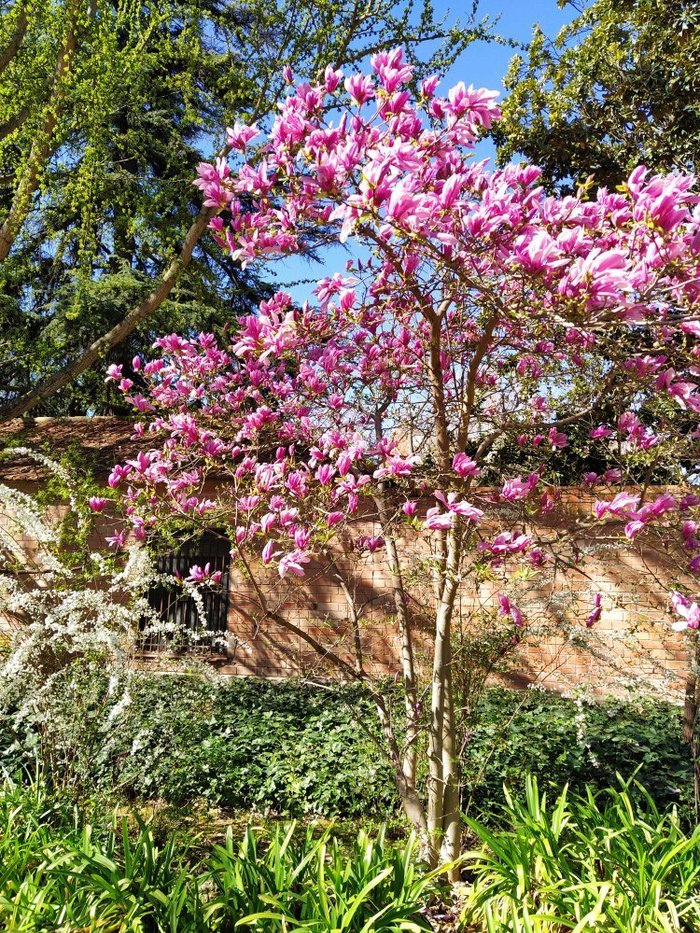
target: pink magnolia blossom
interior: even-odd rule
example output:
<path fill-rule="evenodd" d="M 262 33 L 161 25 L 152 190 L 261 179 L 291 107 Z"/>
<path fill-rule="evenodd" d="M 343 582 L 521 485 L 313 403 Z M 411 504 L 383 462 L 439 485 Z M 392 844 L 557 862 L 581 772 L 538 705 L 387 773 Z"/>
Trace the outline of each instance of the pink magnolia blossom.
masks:
<path fill-rule="evenodd" d="M 681 618 L 672 625 L 673 631 L 682 631 L 686 629 L 696 629 L 700 628 L 700 607 L 697 603 L 692 601 L 687 597 L 677 592 L 671 593 L 671 603 L 674 610 Z"/>
<path fill-rule="evenodd" d="M 519 477 L 506 481 L 501 491 L 501 498 L 513 502 L 526 498 L 533 491 L 539 480 L 539 473 L 531 473 L 525 482 Z"/>
<path fill-rule="evenodd" d="M 110 536 L 105 539 L 109 546 L 119 550 L 125 546 L 127 539 L 127 531 L 122 529 Z"/>
<path fill-rule="evenodd" d="M 290 553 L 285 555 L 280 559 L 278 567 L 279 575 L 282 578 L 290 574 L 300 577 L 304 577 L 304 565 L 309 563 L 311 559 L 310 555 L 305 551 L 297 549 Z"/>
<path fill-rule="evenodd" d="M 505 616 L 510 616 L 517 627 L 521 627 L 523 623 L 523 616 L 521 610 L 512 602 L 508 596 L 502 593 L 498 593 L 499 607 L 499 612 Z"/>
<path fill-rule="evenodd" d="M 602 593 L 596 593 L 593 600 L 593 607 L 586 620 L 586 626 L 590 628 L 599 621 L 602 613 Z"/>
<path fill-rule="evenodd" d="M 615 485 L 628 478 L 629 490 L 595 503 L 592 517 L 620 519 L 629 540 L 652 525 L 666 541 L 679 540 L 690 563 L 698 561 L 697 535 L 680 531 L 700 502 L 692 489 L 654 495 L 643 507 L 636 486 L 641 456 L 653 447 L 661 471 L 675 458 L 691 463 L 700 434 L 691 416 L 700 410 L 700 350 L 697 346 L 700 293 L 700 209 L 690 176 L 633 171 L 624 190 L 563 197 L 547 195 L 536 167 L 518 164 L 495 169 L 471 158 L 474 141 L 500 117 L 495 93 L 461 82 L 438 97 L 436 77 L 423 82 L 419 98 L 412 97 L 412 70 L 400 49 L 376 53 L 369 73 L 344 76 L 330 65 L 317 82 L 291 84 L 267 135 L 237 123 L 228 133 L 229 157 L 198 166 L 195 184 L 212 213 L 211 236 L 230 261 L 247 264 L 304 252 L 317 233 L 325 241 L 354 239 L 353 259 L 323 277 L 306 303 L 280 290 L 218 340 L 210 334 L 164 335 L 156 341 L 153 359 L 133 361 L 138 390 L 116 365 L 106 374 L 140 414 L 141 453 L 110 473 L 109 486 L 120 490 L 135 535 L 150 536 L 167 517 L 203 522 L 229 514 L 236 548 L 268 563 L 278 561 L 280 575 L 301 576 L 312 557 L 323 553 L 338 532 L 386 502 L 387 526 L 366 539 L 437 531 L 459 557 L 461 573 L 484 558 L 508 575 L 518 566 L 537 574 L 547 558 L 527 534 L 503 526 L 516 509 L 548 524 L 558 503 L 563 450 L 588 432 L 597 453 L 615 449 L 616 467 L 585 473 L 583 482 Z M 416 515 L 418 498 L 436 498 L 422 523 L 397 520 Z M 475 477 L 493 490 L 464 496 Z M 553 549 L 566 548 L 573 564 L 581 557 L 564 538 Z M 517 468 L 503 459 L 509 444 L 516 445 Z M 541 476 L 547 479 L 547 491 L 532 496 Z M 623 534 L 611 523 L 605 534 Z"/>
<path fill-rule="evenodd" d="M 461 452 L 454 455 L 452 462 L 452 468 L 456 474 L 462 478 L 466 478 L 479 475 L 479 469 L 473 459 L 464 453 Z"/>
<path fill-rule="evenodd" d="M 211 563 L 206 563 L 204 567 L 197 565 L 190 567 L 186 581 L 194 583 L 203 583 L 220 584 L 222 577 L 222 571 L 211 571 Z"/>
<path fill-rule="evenodd" d="M 454 512 L 447 512 L 443 513 L 438 507 L 432 507 L 426 512 L 425 527 L 431 531 L 440 530 L 448 530 L 454 524 L 456 516 Z"/>
<path fill-rule="evenodd" d="M 635 510 L 640 500 L 640 495 L 623 492 L 618 494 L 608 503 L 601 501 L 596 502 L 594 506 L 594 511 L 595 517 L 599 519 L 608 514 L 618 517 L 626 515 Z"/>

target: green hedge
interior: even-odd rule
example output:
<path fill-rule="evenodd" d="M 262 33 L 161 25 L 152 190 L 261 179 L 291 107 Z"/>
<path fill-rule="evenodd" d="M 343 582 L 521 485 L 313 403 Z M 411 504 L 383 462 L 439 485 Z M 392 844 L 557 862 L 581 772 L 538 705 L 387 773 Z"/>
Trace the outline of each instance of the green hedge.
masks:
<path fill-rule="evenodd" d="M 356 687 L 323 688 L 299 683 L 140 673 L 131 677 L 126 704 L 122 689 L 97 667 L 82 662 L 52 686 L 47 712 L 35 723 L 12 708 L 0 709 L 0 763 L 11 772 L 22 762 L 31 768 L 36 753 L 56 785 L 73 785 L 78 792 L 116 789 L 130 798 L 162 799 L 179 806 L 200 799 L 222 807 L 265 810 L 294 815 L 311 813 L 332 817 L 386 818 L 397 806 L 390 768 L 380 755 L 381 740 L 371 700 Z M 487 690 L 464 755 L 465 803 L 471 815 L 488 816 L 495 811 L 504 781 L 517 791 L 531 772 L 543 787 L 570 784 L 575 791 L 614 785 L 616 772 L 627 778 L 634 770 L 661 806 L 688 802 L 692 794 L 692 774 L 687 748 L 682 744 L 680 712 L 675 706 L 650 699 L 583 703 L 540 691 L 514 692 L 497 688 Z"/>
<path fill-rule="evenodd" d="M 636 770 L 638 779 L 662 807 L 677 803 L 684 808 L 692 805 L 693 777 L 689 749 L 682 741 L 682 713 L 677 706 L 648 697 L 578 701 L 548 691 L 534 690 L 519 692 L 502 689 L 486 690 L 463 763 L 465 783 L 471 784 L 471 813 L 484 816 L 495 810 L 502 797 L 502 786 L 505 782 L 516 792 L 524 790 L 527 773 L 535 776 L 542 788 L 555 787 L 560 790 L 567 782 L 572 790 L 583 794 L 588 786 L 595 791 L 617 784 L 616 774 L 627 780 Z"/>

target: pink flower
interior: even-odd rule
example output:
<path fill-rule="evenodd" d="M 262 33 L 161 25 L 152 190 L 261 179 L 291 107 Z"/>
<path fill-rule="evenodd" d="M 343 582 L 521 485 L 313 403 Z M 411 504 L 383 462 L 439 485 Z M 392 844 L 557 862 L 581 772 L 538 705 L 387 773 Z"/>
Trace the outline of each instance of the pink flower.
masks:
<path fill-rule="evenodd" d="M 593 439 L 597 439 L 606 438 L 610 436 L 614 433 L 613 430 L 603 425 L 599 425 L 599 426 L 593 429 L 589 432 L 589 436 Z"/>
<path fill-rule="evenodd" d="M 327 515 L 326 521 L 329 528 L 333 527 L 343 521 L 344 517 L 344 513 L 339 511 L 333 511 Z"/>
<path fill-rule="evenodd" d="M 645 522 L 638 519 L 634 519 L 626 524 L 624 528 L 624 533 L 628 539 L 633 540 L 646 526 Z"/>
<path fill-rule="evenodd" d="M 426 512 L 425 527 L 430 530 L 446 530 L 452 527 L 455 520 L 455 516 L 454 512 L 442 513 L 438 507 L 432 507 Z"/>
<path fill-rule="evenodd" d="M 116 465 L 113 468 L 108 478 L 108 484 L 112 489 L 119 485 L 124 478 L 129 475 L 131 469 L 127 466 Z"/>
<path fill-rule="evenodd" d="M 521 611 L 509 598 L 506 594 L 500 593 L 498 594 L 499 606 L 499 613 L 505 616 L 510 615 L 514 623 L 517 627 L 521 627 L 523 623 L 523 616 Z"/>
<path fill-rule="evenodd" d="M 227 128 L 227 144 L 233 148 L 242 151 L 246 149 L 248 143 L 258 135 L 259 131 L 255 125 L 247 126 L 236 122 L 233 128 Z"/>
<path fill-rule="evenodd" d="M 343 77 L 343 72 L 339 70 L 335 70 L 330 65 L 326 67 L 324 74 L 324 85 L 327 92 L 332 93 L 337 89 Z"/>
<path fill-rule="evenodd" d="M 513 502 L 526 498 L 533 490 L 539 480 L 539 474 L 535 473 L 531 473 L 525 482 L 519 477 L 506 481 L 501 491 L 501 497 L 506 500 Z"/>
<path fill-rule="evenodd" d="M 112 364 L 107 367 L 106 373 L 105 382 L 114 381 L 119 381 L 122 377 L 122 372 L 123 366 L 120 364 Z"/>
<path fill-rule="evenodd" d="M 263 564 L 268 564 L 283 552 L 275 552 L 275 542 L 271 540 L 264 545 L 261 556 Z"/>
<path fill-rule="evenodd" d="M 405 514 L 410 517 L 414 516 L 416 512 L 417 508 L 417 502 L 412 500 L 408 500 L 403 503 L 402 509 Z"/>
<path fill-rule="evenodd" d="M 206 582 L 212 584 L 220 584 L 222 577 L 222 571 L 211 571 L 211 565 L 208 561 L 203 568 L 198 565 L 193 565 L 190 569 L 186 581 L 193 583 L 202 583 Z"/>
<path fill-rule="evenodd" d="M 341 477 L 347 475 L 351 468 L 352 464 L 352 460 L 349 454 L 344 451 L 338 456 L 337 465 L 338 472 Z"/>
<path fill-rule="evenodd" d="M 634 495 L 624 492 L 617 494 L 611 502 L 607 503 L 599 501 L 594 504 L 594 513 L 596 518 L 600 519 L 607 513 L 616 516 L 620 516 L 628 514 L 637 507 L 640 499 L 640 495 Z"/>
<path fill-rule="evenodd" d="M 282 579 L 290 573 L 299 577 L 303 577 L 305 573 L 303 565 L 308 564 L 311 558 L 307 552 L 302 550 L 296 550 L 291 553 L 283 556 L 279 563 L 278 572 Z"/>
<path fill-rule="evenodd" d="M 606 484 L 610 484 L 614 485 L 620 482 L 622 477 L 622 472 L 618 469 L 613 468 L 608 470 L 603 473 L 601 478 Z"/>
<path fill-rule="evenodd" d="M 483 517 L 483 511 L 473 506 L 465 500 L 457 500 L 457 492 L 450 492 L 446 498 L 442 491 L 435 491 L 435 498 L 445 506 L 449 512 L 459 515 L 466 521 L 475 523 L 479 523 Z"/>
<path fill-rule="evenodd" d="M 370 553 L 373 553 L 381 548 L 385 546 L 385 539 L 380 536 L 373 536 L 363 535 L 358 538 L 357 545 L 360 550 L 366 550 Z"/>
<path fill-rule="evenodd" d="M 91 496 L 88 501 L 89 508 L 94 512 L 98 513 L 104 510 L 108 502 L 109 501 L 105 498 L 97 496 Z"/>
<path fill-rule="evenodd" d="M 106 537 L 106 541 L 110 547 L 114 547 L 116 549 L 120 549 L 125 546 L 127 538 L 127 533 L 124 529 L 110 536 Z"/>
<path fill-rule="evenodd" d="M 586 626 L 590 628 L 600 619 L 602 611 L 602 593 L 596 593 L 593 602 L 593 608 L 586 620 Z"/>
<path fill-rule="evenodd" d="M 682 631 L 686 629 L 696 629 L 700 628 L 700 607 L 697 603 L 693 602 L 687 597 L 677 592 L 671 593 L 671 601 L 673 609 L 682 619 L 672 624 L 673 631 Z"/>
<path fill-rule="evenodd" d="M 353 103 L 360 106 L 373 97 L 375 93 L 373 83 L 371 77 L 360 75 L 353 75 L 345 80 L 345 88 L 351 98 Z"/>
<path fill-rule="evenodd" d="M 462 478 L 466 478 L 472 476 L 478 476 L 479 470 L 475 462 L 469 456 L 464 453 L 458 453 L 454 455 L 452 462 L 452 467 L 455 473 Z"/>
<path fill-rule="evenodd" d="M 334 477 L 335 469 L 330 465 L 326 464 L 319 467 L 316 472 L 316 479 L 323 485 L 329 485 Z"/>
<path fill-rule="evenodd" d="M 530 547 L 531 541 L 530 537 L 524 534 L 514 536 L 512 532 L 502 532 L 491 542 L 480 542 L 478 546 L 483 552 L 492 554 L 495 557 L 500 558 L 508 554 L 519 553 L 526 550 Z"/>
<path fill-rule="evenodd" d="M 557 431 L 553 426 L 548 433 L 548 437 L 551 444 L 554 449 L 559 449 L 567 446 L 568 442 L 568 438 L 565 433 Z"/>

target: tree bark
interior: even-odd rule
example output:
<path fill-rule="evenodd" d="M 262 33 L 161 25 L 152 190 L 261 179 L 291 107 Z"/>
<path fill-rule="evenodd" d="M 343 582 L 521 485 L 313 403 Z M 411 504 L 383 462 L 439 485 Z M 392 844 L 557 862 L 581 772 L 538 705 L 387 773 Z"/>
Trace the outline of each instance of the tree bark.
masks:
<path fill-rule="evenodd" d="M 160 283 L 141 303 L 132 308 L 118 324 L 87 347 L 83 353 L 53 376 L 22 397 L 0 408 L 0 423 L 23 415 L 44 399 L 55 394 L 92 366 L 103 354 L 123 341 L 137 326 L 157 309 L 169 295 L 182 271 L 189 265 L 194 248 L 216 210 L 202 207 L 187 233 L 180 252 L 167 269 Z"/>
<path fill-rule="evenodd" d="M 455 729 L 451 669 L 451 625 L 457 591 L 461 544 L 458 530 L 455 526 L 449 532 L 447 544 L 447 560 L 444 585 L 437 610 L 434 649 L 430 731 L 429 736 L 428 827 L 431 838 L 431 864 L 436 865 L 441 858 L 451 861 L 459 854 L 461 827 L 459 812 L 459 765 Z"/>
<path fill-rule="evenodd" d="M 698 733 L 698 671 L 700 667 L 700 637 L 696 634 L 694 638 L 694 644 L 689 663 L 689 669 L 686 681 L 683 720 L 683 739 L 689 745 L 693 768 L 694 799 L 695 819 L 696 825 L 700 825 L 700 743 Z"/>
<path fill-rule="evenodd" d="M 427 843 L 427 826 L 425 813 L 417 791 L 417 755 L 420 713 L 412 634 L 398 550 L 391 526 L 391 518 L 385 495 L 384 484 L 380 484 L 375 500 L 384 539 L 394 607 L 399 628 L 401 647 L 401 659 L 406 718 L 406 736 L 400 768 L 402 781 L 405 785 L 402 798 L 406 814 L 416 828 L 419 822 L 423 835 L 423 841 Z"/>
<path fill-rule="evenodd" d="M 26 6 L 21 6 L 14 29 L 8 44 L 0 54 L 0 76 L 12 61 L 18 52 L 27 30 L 28 20 Z"/>
<path fill-rule="evenodd" d="M 42 169 L 52 150 L 54 135 L 62 108 L 65 88 L 64 82 L 70 69 L 77 46 L 77 24 L 82 0 L 72 0 L 67 12 L 66 38 L 59 53 L 52 93 L 47 104 L 46 115 L 43 124 L 38 131 L 30 151 L 28 161 L 23 175 L 20 180 L 8 214 L 0 229 L 0 263 L 6 259 L 19 231 L 29 212 L 33 196 L 37 188 Z"/>

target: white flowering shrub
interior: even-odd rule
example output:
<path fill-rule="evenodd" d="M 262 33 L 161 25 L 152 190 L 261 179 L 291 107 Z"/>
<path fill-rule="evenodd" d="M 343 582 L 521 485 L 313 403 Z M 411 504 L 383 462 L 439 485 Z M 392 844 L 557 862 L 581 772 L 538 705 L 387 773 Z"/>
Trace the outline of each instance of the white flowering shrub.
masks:
<path fill-rule="evenodd" d="M 51 694 L 75 661 L 86 661 L 109 673 L 111 687 L 103 701 L 114 706 L 115 716 L 128 700 L 128 681 L 140 624 L 152 622 L 153 611 L 148 605 L 148 591 L 156 576 L 147 550 L 135 546 L 118 557 L 91 552 L 88 546 L 93 517 L 64 467 L 46 457 L 33 454 L 66 489 L 66 510 L 74 533 L 66 545 L 65 524 L 33 497 L 0 483 L 0 629 L 3 649 L 0 664 L 0 698 L 5 736 L 3 752 L 6 758 L 13 734 L 26 736 L 35 725 L 45 747 L 40 750 L 42 760 L 59 758 L 63 731 L 58 722 L 48 722 Z"/>

